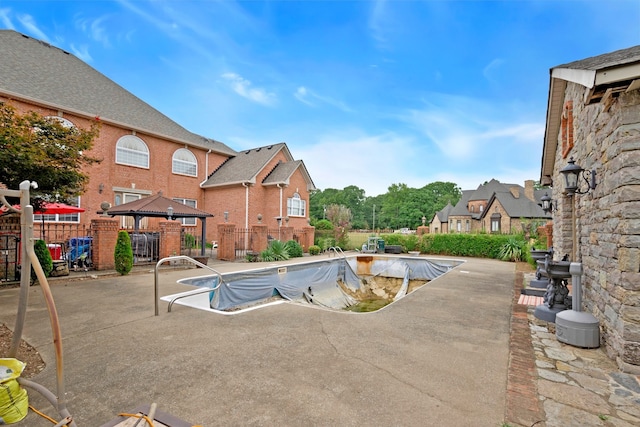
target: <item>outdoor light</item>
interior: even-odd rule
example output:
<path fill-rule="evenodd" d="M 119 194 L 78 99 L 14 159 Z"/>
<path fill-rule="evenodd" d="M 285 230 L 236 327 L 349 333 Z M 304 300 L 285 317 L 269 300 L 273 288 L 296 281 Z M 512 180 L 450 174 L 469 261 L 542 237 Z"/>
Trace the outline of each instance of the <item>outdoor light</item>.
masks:
<path fill-rule="evenodd" d="M 259 214 L 257 215 L 258 223 L 261 223 L 263 217 L 262 214 Z"/>
<path fill-rule="evenodd" d="M 104 189 L 104 184 L 102 183 L 100 183 L 98 187 L 98 190 L 99 194 L 102 194 Z"/>
<path fill-rule="evenodd" d="M 224 219 L 225 223 L 228 221 L 229 213 L 230 212 L 226 211 L 224 213 Z"/>
<path fill-rule="evenodd" d="M 276 217 L 275 219 L 277 220 L 278 226 L 279 227 L 281 226 L 282 222 L 282 217 Z"/>
<path fill-rule="evenodd" d="M 564 175 L 565 181 L 565 192 L 568 196 L 572 196 L 576 193 L 581 194 L 586 194 L 588 191 L 596 188 L 596 173 L 595 169 L 590 171 L 591 179 L 589 179 L 584 169 L 580 166 L 575 164 L 573 157 L 571 157 L 567 165 L 559 172 Z M 579 180 L 581 174 L 588 187 L 586 191 L 579 191 Z"/>
<path fill-rule="evenodd" d="M 550 196 L 546 193 L 541 198 L 541 206 L 544 212 L 547 213 L 551 213 L 555 210 L 557 210 L 557 201 L 552 200 Z"/>
<path fill-rule="evenodd" d="M 423 215 L 421 219 L 422 221 L 422 225 L 425 226 L 426 222 L 426 217 L 424 216 Z"/>
<path fill-rule="evenodd" d="M 171 206 L 170 205 L 167 209 L 168 220 L 172 220 L 172 217 L 174 212 L 174 208 Z"/>

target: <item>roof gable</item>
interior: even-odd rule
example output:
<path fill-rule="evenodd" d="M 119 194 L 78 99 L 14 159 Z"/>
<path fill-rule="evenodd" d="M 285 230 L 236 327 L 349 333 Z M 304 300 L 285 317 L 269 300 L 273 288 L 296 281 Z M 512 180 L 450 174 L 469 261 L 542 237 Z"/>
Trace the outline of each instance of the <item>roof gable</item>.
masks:
<path fill-rule="evenodd" d="M 201 186 L 204 187 L 211 187 L 245 183 L 250 183 L 255 184 L 258 175 L 278 153 L 282 152 L 287 162 L 292 161 L 293 159 L 285 143 L 278 143 L 253 149 L 241 151 L 236 155 L 230 158 L 214 171 Z"/>
<path fill-rule="evenodd" d="M 228 155 L 237 153 L 223 143 L 190 132 L 157 110 L 70 53 L 46 43 L 11 30 L 0 30 L 0 93 L 9 98 L 18 99 L 90 118 L 98 117 L 104 122 L 197 147 Z"/>

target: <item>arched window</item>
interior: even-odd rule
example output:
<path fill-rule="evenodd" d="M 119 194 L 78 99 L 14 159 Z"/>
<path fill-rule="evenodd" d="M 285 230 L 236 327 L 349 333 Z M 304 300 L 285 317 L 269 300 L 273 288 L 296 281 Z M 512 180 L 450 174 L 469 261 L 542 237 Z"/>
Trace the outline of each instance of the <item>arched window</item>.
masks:
<path fill-rule="evenodd" d="M 287 212 L 288 216 L 306 216 L 306 201 L 300 198 L 299 193 L 295 192 L 292 197 L 287 199 Z"/>
<path fill-rule="evenodd" d="M 116 145 L 116 163 L 121 164 L 145 168 L 149 168 L 149 151 L 147 145 L 139 138 L 133 135 L 125 135 L 119 139 Z"/>
<path fill-rule="evenodd" d="M 182 148 L 175 151 L 173 155 L 172 162 L 172 172 L 176 174 L 181 174 L 191 176 L 197 176 L 197 161 L 195 156 L 192 152 L 185 148 Z"/>
<path fill-rule="evenodd" d="M 48 116 L 45 118 L 58 121 L 64 128 L 72 128 L 76 126 L 72 123 L 72 122 L 65 118 L 57 116 Z"/>

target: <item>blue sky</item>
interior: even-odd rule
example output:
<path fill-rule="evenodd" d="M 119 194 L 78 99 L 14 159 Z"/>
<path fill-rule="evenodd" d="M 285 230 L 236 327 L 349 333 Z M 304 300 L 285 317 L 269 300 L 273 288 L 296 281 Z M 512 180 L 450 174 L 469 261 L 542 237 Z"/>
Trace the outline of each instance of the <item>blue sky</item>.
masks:
<path fill-rule="evenodd" d="M 640 44 L 640 0 L 493 1 L 399 0 L 322 1 L 91 0 L 0 1 L 0 28 L 12 29 L 50 43 L 72 53 L 189 130 L 221 141 L 237 151 L 285 141 L 295 159 L 303 160 L 318 189 L 358 186 L 369 196 L 385 193 L 390 185 L 401 183 L 418 188 L 435 181 L 452 181 L 468 190 L 492 178 L 522 185 L 525 179 L 539 179 L 550 67 Z"/>

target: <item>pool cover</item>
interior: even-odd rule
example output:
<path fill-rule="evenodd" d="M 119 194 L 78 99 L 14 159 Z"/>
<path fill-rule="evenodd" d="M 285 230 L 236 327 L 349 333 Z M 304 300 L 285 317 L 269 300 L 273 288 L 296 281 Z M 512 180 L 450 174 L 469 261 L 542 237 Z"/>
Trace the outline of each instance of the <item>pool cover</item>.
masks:
<path fill-rule="evenodd" d="M 357 274 L 357 259 L 351 258 L 329 260 L 233 274 L 225 277 L 219 289 L 212 293 L 210 300 L 210 307 L 219 311 L 244 306 L 276 296 L 293 301 L 306 302 L 336 309 L 341 309 L 356 304 L 356 300 L 342 290 L 337 281 L 340 281 L 351 290 L 356 291 L 360 289 L 361 281 Z M 404 278 L 403 286 L 396 299 L 405 296 L 409 279 L 418 279 L 431 280 L 449 271 L 453 265 L 441 264 L 424 259 L 397 258 L 376 260 L 371 269 L 372 275 L 383 275 L 387 277 Z"/>

